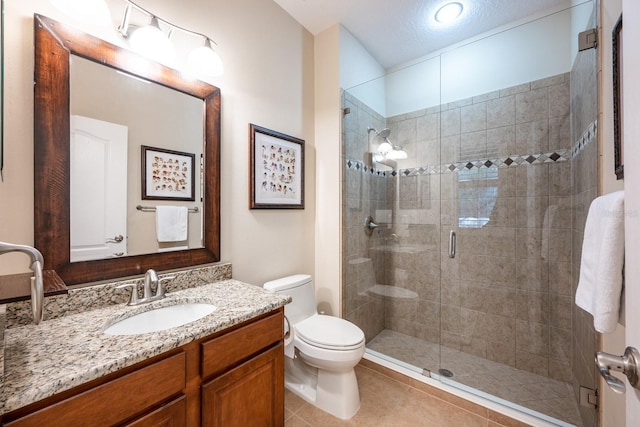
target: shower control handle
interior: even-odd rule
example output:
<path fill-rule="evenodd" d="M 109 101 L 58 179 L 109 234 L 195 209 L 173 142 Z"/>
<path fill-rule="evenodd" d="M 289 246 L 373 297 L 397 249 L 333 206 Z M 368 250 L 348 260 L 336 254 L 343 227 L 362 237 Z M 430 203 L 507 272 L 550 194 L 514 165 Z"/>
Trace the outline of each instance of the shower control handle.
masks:
<path fill-rule="evenodd" d="M 367 216 L 365 219 L 364 223 L 364 227 L 365 233 L 367 236 L 372 236 L 373 233 L 375 229 L 379 227 L 379 225 L 378 224 L 374 222 L 374 218 L 371 216 Z"/>
<path fill-rule="evenodd" d="M 456 243 L 457 239 L 456 234 L 454 230 L 451 230 L 449 236 L 449 246 L 448 250 L 449 254 L 449 258 L 455 258 L 456 252 Z"/>
<path fill-rule="evenodd" d="M 365 227 L 372 230 L 379 227 L 379 225 L 375 223 L 373 218 L 372 216 L 368 216 L 365 220 Z"/>
<path fill-rule="evenodd" d="M 595 359 L 595 363 L 601 376 L 602 376 L 607 384 L 615 392 L 621 394 L 625 393 L 625 384 L 619 379 L 610 374 L 611 370 L 624 373 L 627 377 L 630 384 L 635 388 L 640 388 L 638 381 L 638 364 L 640 361 L 640 353 L 635 347 L 627 347 L 623 356 L 617 356 L 603 352 L 596 352 Z"/>

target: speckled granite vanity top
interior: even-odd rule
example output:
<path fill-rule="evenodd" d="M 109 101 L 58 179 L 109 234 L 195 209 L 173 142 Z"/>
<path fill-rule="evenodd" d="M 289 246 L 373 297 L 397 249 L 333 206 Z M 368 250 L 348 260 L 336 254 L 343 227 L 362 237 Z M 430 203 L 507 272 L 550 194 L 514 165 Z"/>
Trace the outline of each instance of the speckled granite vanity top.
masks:
<path fill-rule="evenodd" d="M 7 328 L 4 332 L 4 375 L 0 398 L 0 414 L 8 412 L 167 351 L 285 305 L 290 299 L 281 295 L 267 292 L 256 286 L 230 279 L 174 291 L 167 285 L 167 297 L 163 300 L 136 306 L 128 306 L 122 303 L 70 314 L 45 321 L 38 325 L 29 324 Z M 116 321 L 149 309 L 186 302 L 206 302 L 218 306 L 214 312 L 192 323 L 163 331 L 129 336 L 115 336 L 104 334 L 104 329 Z M 7 319 L 11 316 L 7 308 Z"/>

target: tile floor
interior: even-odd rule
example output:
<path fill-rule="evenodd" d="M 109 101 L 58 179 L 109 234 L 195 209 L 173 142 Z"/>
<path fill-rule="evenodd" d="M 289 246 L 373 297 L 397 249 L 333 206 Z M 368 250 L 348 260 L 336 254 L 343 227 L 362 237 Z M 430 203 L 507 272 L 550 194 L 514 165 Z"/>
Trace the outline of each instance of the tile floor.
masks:
<path fill-rule="evenodd" d="M 347 421 L 341 420 L 318 409 L 289 391 L 285 389 L 285 427 L 320 426 L 324 427 L 339 426 L 413 427 L 417 426 L 424 427 L 523 427 L 527 425 L 453 396 L 453 402 L 444 400 L 439 396 L 428 393 L 418 388 L 392 378 L 362 364 L 356 366 L 361 398 L 361 408 L 353 418 Z"/>
<path fill-rule="evenodd" d="M 403 334 L 388 330 L 384 330 L 367 344 L 368 348 L 418 367 L 425 368 L 437 373 L 440 366 L 454 372 L 453 380 L 476 389 L 578 426 L 582 425 L 572 387 L 568 384 L 455 350 L 443 347 L 441 357 L 438 345 L 420 340 Z M 444 362 L 439 366 L 440 356 Z"/>

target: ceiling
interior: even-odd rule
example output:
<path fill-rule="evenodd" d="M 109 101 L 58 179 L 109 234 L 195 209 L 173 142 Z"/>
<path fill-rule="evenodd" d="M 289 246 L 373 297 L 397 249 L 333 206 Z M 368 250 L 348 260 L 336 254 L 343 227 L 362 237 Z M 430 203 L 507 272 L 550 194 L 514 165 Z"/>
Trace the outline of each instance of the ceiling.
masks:
<path fill-rule="evenodd" d="M 398 65 L 491 30 L 544 12 L 557 10 L 563 6 L 570 6 L 571 0 L 274 0 L 309 31 L 315 35 L 340 22 L 385 69 Z M 447 25 L 439 24 L 432 17 L 439 6 L 452 1 L 458 1 L 464 5 L 463 13 L 456 23 Z"/>

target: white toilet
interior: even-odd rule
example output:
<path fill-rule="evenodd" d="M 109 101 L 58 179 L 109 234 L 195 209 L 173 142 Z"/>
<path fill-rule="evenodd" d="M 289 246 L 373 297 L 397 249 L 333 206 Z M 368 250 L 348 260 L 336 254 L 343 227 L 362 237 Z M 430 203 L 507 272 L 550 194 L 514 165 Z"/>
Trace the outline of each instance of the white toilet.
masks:
<path fill-rule="evenodd" d="M 264 289 L 291 296 L 293 301 L 285 306 L 285 386 L 291 391 L 321 409 L 341 419 L 349 419 L 356 414 L 360 406 L 359 390 L 354 368 L 361 359 L 365 350 L 365 337 L 363 331 L 352 323 L 340 318 L 317 314 L 315 294 L 311 276 L 299 274 L 264 283 Z"/>

